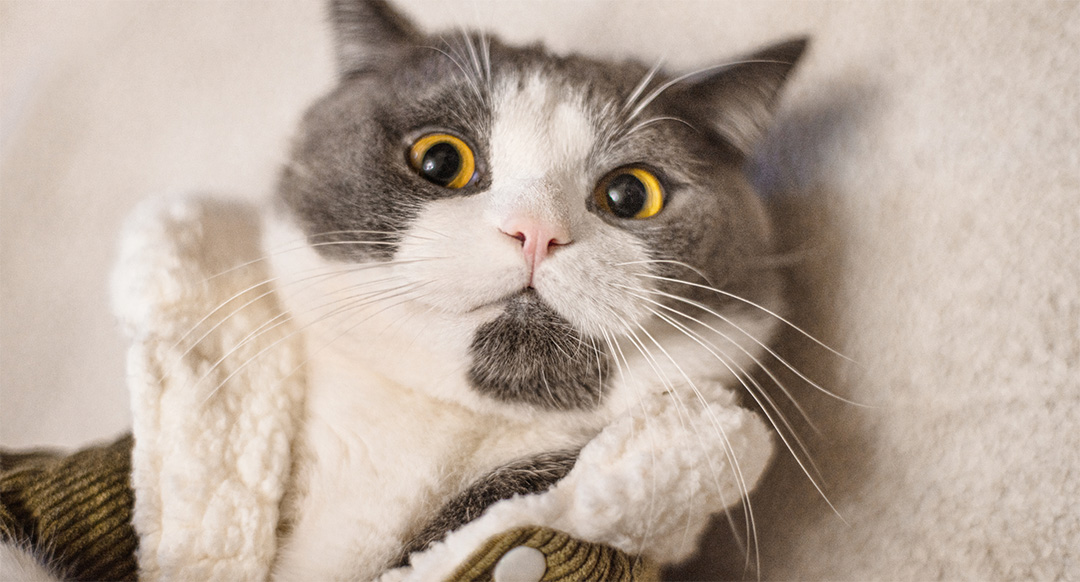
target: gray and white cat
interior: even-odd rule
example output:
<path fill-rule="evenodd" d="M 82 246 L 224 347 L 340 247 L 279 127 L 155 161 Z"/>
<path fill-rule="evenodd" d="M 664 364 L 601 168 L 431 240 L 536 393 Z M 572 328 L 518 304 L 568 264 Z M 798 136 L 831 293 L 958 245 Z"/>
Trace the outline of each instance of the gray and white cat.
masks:
<path fill-rule="evenodd" d="M 679 77 L 635 62 L 616 63 L 550 53 L 538 46 L 514 48 L 482 34 L 425 35 L 381 0 L 335 0 L 331 7 L 341 81 L 307 112 L 281 181 L 267 235 L 268 248 L 304 239 L 305 249 L 273 255 L 274 270 L 308 347 L 306 411 L 275 574 L 286 579 L 334 579 L 375 576 L 504 497 L 546 489 L 569 471 L 579 450 L 613 419 L 653 397 L 727 399 L 764 350 L 781 310 L 780 278 L 758 263 L 773 252 L 769 218 L 743 172 L 748 156 L 767 127 L 780 87 L 805 47 L 804 40 L 778 45 L 743 59 Z"/>
<path fill-rule="evenodd" d="M 780 277 L 765 259 L 775 254 L 769 216 L 743 171 L 768 125 L 781 87 L 806 46 L 802 39 L 776 45 L 753 55 L 681 76 L 637 63 L 553 55 L 540 46 L 511 47 L 483 34 L 425 35 L 382 0 L 332 0 L 330 7 L 337 48 L 339 83 L 307 111 L 262 231 L 271 277 L 246 291 L 272 286 L 285 312 L 234 338 L 241 345 L 287 321 L 302 343 L 303 365 L 303 405 L 294 442 L 284 444 L 291 465 L 270 559 L 274 580 L 371 580 L 409 564 L 423 577 L 436 571 L 439 543 L 495 514 L 500 518 L 470 534 L 480 539 L 521 523 L 555 527 L 666 563 L 687 557 L 706 520 L 700 514 L 732 507 L 757 482 L 773 449 L 763 422 L 736 402 L 740 393 L 759 398 L 746 379 L 766 351 L 783 309 Z M 179 463 L 161 485 L 135 458 L 134 481 L 186 491 L 187 469 L 172 450 L 142 443 L 155 464 Z M 166 382 L 173 370 L 165 365 L 142 370 L 154 390 L 147 427 L 182 392 Z M 141 282 L 150 263 L 134 262 L 134 288 L 166 304 L 172 295 Z M 227 448 L 217 430 L 240 422 L 231 416 L 203 427 L 207 450 Z M 134 512 L 158 537 L 155 500 L 141 499 Z M 228 521 L 221 513 L 193 511 L 196 528 Z M 262 494 L 256 460 L 236 470 Z M 271 432 L 282 427 L 245 417 L 250 432 Z M 133 248 L 169 242 L 153 228 Z M 170 341 L 133 357 L 175 351 L 181 342 Z M 225 357 L 210 366 L 194 366 L 198 385 Z M 190 573 L 183 562 L 153 571 Z M 235 371 L 194 404 L 205 404 Z M 231 319 L 254 301 L 220 318 Z"/>
<path fill-rule="evenodd" d="M 284 505 L 273 577 L 286 580 L 372 579 L 411 560 L 500 501 L 565 485 L 599 491 L 611 508 L 649 493 L 600 455 L 569 485 L 570 476 L 601 437 L 622 421 L 638 440 L 658 439 L 637 465 L 664 470 L 666 457 L 708 461 L 710 446 L 731 455 L 726 469 L 738 472 L 738 495 L 745 495 L 760 475 L 772 445 L 767 432 L 749 432 L 757 442 L 736 446 L 717 430 L 716 410 L 736 407 L 735 397 L 763 353 L 782 310 L 780 277 L 760 263 L 774 251 L 768 216 L 744 174 L 745 163 L 769 123 L 780 88 L 806 45 L 796 40 L 681 77 L 634 62 L 615 63 L 508 46 L 483 34 L 425 35 L 381 0 L 333 0 L 330 6 L 337 45 L 339 83 L 307 112 L 264 229 L 264 248 L 290 250 L 270 253 L 274 286 L 304 344 L 304 408 Z M 728 507 L 739 500 L 705 490 L 671 502 L 682 510 L 662 515 L 668 506 L 653 497 L 635 535 L 648 543 L 652 519 L 675 520 L 678 531 L 689 512 Z M 636 548 L 663 561 L 685 557 L 693 539 L 674 546 Z M 693 439 L 660 443 L 662 415 Z M 557 502 L 543 515 L 525 513 L 518 521 L 560 524 Z M 738 450 L 766 451 L 740 468 Z M 703 453 L 664 449 L 674 442 Z"/>

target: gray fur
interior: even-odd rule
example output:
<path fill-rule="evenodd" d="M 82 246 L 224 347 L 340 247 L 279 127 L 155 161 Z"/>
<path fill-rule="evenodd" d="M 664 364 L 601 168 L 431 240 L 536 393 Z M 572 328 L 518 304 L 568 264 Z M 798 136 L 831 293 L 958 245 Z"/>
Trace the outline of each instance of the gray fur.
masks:
<path fill-rule="evenodd" d="M 515 496 L 543 492 L 565 477 L 573 467 L 578 457 L 578 451 L 561 451 L 548 453 L 506 465 L 497 469 L 475 483 L 467 490 L 444 506 L 435 517 L 412 538 L 403 551 L 399 566 L 407 564 L 409 554 L 423 550 L 449 533 L 477 518 L 489 507 L 498 501 Z"/>
<path fill-rule="evenodd" d="M 395 11 L 384 0 L 331 0 L 329 4 L 330 16 L 334 24 L 335 41 L 339 72 L 343 76 L 358 75 L 381 59 L 393 59 L 398 48 L 420 40 L 422 36 L 409 21 Z"/>
<path fill-rule="evenodd" d="M 595 342 L 581 338 L 576 330 L 530 290 L 509 300 L 505 311 L 494 320 L 484 325 L 476 332 L 471 348 L 472 362 L 469 377 L 474 387 L 482 393 L 505 402 L 530 404 L 537 407 L 560 410 L 587 408 L 599 403 L 603 379 L 608 375 L 609 357 Z"/>

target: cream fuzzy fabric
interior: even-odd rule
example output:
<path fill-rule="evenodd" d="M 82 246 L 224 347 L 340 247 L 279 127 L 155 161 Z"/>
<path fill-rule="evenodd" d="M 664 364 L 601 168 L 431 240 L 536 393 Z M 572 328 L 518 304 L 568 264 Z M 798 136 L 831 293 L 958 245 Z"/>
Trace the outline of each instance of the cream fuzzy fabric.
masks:
<path fill-rule="evenodd" d="M 675 68 L 704 64 L 790 34 L 810 33 L 815 42 L 784 98 L 778 126 L 766 146 L 758 181 L 774 196 L 786 195 L 823 244 L 795 273 L 809 291 L 795 314 L 798 321 L 859 362 L 855 366 L 790 336 L 784 343 L 794 362 L 829 388 L 874 409 L 849 406 L 789 382 L 823 436 L 795 421 L 810 447 L 837 517 L 785 455 L 754 498 L 765 579 L 1080 579 L 1080 305 L 1080 9 L 1075 1 L 814 2 L 695 1 L 663 2 L 409 2 L 401 4 L 425 26 L 480 22 L 516 41 L 546 39 L 554 49 L 666 59 Z M 302 107 L 330 83 L 331 57 L 318 3 L 46 2 L 8 0 L 0 5 L 0 298 L 0 439 L 5 445 L 80 444 L 130 427 L 123 378 L 123 343 L 106 305 L 105 275 L 114 259 L 119 223 L 148 194 L 204 187 L 261 198 L 270 190 L 289 132 Z"/>
<path fill-rule="evenodd" d="M 122 236 L 119 261 L 113 278 L 114 306 L 132 343 L 128 356 L 128 383 L 131 394 L 135 443 L 132 460 L 132 483 L 136 496 L 133 523 L 138 536 L 140 580 L 266 580 L 276 552 L 279 510 L 291 469 L 291 448 L 303 405 L 304 381 L 302 344 L 277 304 L 276 296 L 267 284 L 268 266 L 261 259 L 259 217 L 245 205 L 197 199 L 179 199 L 148 203 L 134 215 Z"/>

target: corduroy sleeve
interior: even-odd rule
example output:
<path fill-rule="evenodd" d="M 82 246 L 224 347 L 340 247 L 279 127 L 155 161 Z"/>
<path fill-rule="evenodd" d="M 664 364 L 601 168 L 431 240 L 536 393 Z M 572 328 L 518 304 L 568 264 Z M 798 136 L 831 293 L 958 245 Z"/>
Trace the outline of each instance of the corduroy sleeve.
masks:
<path fill-rule="evenodd" d="M 87 448 L 69 455 L 42 453 L 0 453 L 0 537 L 6 543 L 15 543 L 28 547 L 70 580 L 137 580 L 136 554 L 137 538 L 131 523 L 134 495 L 130 486 L 132 437 L 128 435 L 111 444 Z"/>
<path fill-rule="evenodd" d="M 508 531 L 490 539 L 462 564 L 447 582 L 485 582 L 493 580 L 493 573 L 500 559 L 509 551 L 518 547 L 531 547 L 543 553 L 546 569 L 540 581 L 547 582 L 658 582 L 659 570 L 655 565 L 641 558 L 636 558 L 608 546 L 580 541 L 562 532 L 542 527 L 526 527 Z"/>

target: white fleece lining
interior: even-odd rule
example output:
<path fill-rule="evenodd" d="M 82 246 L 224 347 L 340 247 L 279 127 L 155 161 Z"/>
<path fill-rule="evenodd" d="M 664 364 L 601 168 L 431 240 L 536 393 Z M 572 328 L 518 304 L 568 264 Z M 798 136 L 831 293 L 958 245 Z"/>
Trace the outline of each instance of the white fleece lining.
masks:
<path fill-rule="evenodd" d="M 133 480 L 136 496 L 133 522 L 140 539 L 138 554 L 141 580 L 265 580 L 275 552 L 279 505 L 290 468 L 290 446 L 303 391 L 299 345 L 279 311 L 273 295 L 262 296 L 265 287 L 250 288 L 266 278 L 264 264 L 257 262 L 229 271 L 257 257 L 258 217 L 248 206 L 205 200 L 175 200 L 142 207 L 123 234 L 120 263 L 113 280 L 115 307 L 133 341 L 128 360 L 134 431 Z M 228 350 L 265 323 L 273 321 L 281 326 L 267 325 L 232 355 Z M 187 354 L 188 342 L 208 333 L 197 349 Z M 206 312 L 215 314 L 185 338 Z M 272 357 L 258 357 L 259 353 L 276 342 Z M 213 310 L 238 294 L 226 308 Z"/>

